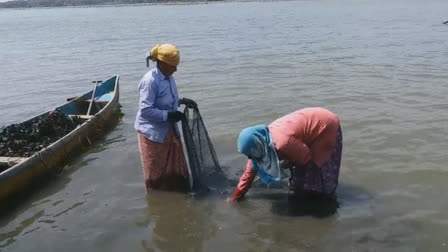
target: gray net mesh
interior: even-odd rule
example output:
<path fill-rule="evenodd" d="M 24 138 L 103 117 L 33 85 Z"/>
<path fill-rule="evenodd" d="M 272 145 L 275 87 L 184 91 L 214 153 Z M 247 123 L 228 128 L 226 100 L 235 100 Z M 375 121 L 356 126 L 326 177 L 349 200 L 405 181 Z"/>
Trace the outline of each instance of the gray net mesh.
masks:
<path fill-rule="evenodd" d="M 210 139 L 204 123 L 201 116 L 198 108 L 192 108 L 186 107 L 184 110 L 185 117 L 182 121 L 182 127 L 183 135 L 188 157 L 191 173 L 193 180 L 192 190 L 195 191 L 207 188 L 207 178 L 213 174 L 219 173 L 221 170 L 213 145 Z"/>

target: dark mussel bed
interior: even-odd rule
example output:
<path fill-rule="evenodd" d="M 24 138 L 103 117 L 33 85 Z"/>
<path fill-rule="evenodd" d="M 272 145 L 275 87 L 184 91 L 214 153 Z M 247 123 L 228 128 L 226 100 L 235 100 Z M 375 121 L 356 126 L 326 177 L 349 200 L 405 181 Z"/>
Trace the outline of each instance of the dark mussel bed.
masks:
<path fill-rule="evenodd" d="M 36 152 L 58 140 L 70 132 L 85 121 L 85 120 L 77 116 L 70 117 L 58 110 L 55 110 L 44 115 L 19 124 L 14 124 L 0 128 L 0 156 L 15 157 L 30 157 Z"/>

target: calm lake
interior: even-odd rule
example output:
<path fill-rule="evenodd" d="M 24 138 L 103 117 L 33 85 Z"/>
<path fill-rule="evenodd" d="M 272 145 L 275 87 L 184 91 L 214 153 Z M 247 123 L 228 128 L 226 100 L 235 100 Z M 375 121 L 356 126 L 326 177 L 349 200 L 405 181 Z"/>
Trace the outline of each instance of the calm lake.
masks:
<path fill-rule="evenodd" d="M 0 218 L 0 251 L 444 251 L 448 250 L 448 197 L 442 195 L 448 191 L 448 26 L 441 24 L 448 19 L 448 0 L 415 1 L 411 0 L 333 1 L 302 1 L 230 2 L 207 4 L 155 5 L 0 10 L 0 126 L 16 123 L 64 103 L 66 98 L 87 92 L 92 87 L 91 80 L 104 80 L 116 74 L 120 75 L 120 101 L 124 118 L 103 140 L 94 145 L 90 151 L 74 159 L 62 175 L 56 175 Z M 145 193 L 136 135 L 133 125 L 138 103 L 137 83 L 146 71 L 144 54 L 155 44 L 165 42 L 176 44 L 181 52 L 181 63 L 175 76 L 180 94 L 197 101 L 228 181 L 220 184 L 219 192 L 212 192 L 202 197 L 168 192 Z M 225 201 L 244 169 L 245 160 L 236 150 L 236 137 L 243 128 L 259 124 L 268 124 L 279 116 L 312 105 L 326 107 L 340 116 L 344 138 L 341 176 L 338 191 L 339 207 L 334 214 L 317 215 L 302 206 L 291 206 L 284 189 L 255 184 L 243 202 L 228 205 Z"/>

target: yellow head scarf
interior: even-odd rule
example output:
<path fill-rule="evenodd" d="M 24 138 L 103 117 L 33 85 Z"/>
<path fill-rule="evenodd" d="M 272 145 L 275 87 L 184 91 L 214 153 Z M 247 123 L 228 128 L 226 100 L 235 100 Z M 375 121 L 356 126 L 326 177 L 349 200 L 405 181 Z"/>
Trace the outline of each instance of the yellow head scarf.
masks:
<path fill-rule="evenodd" d="M 156 60 L 162 61 L 172 66 L 176 66 L 179 64 L 180 58 L 179 51 L 174 45 L 170 44 L 157 44 L 152 48 L 150 52 L 150 56 L 149 56 L 152 61 L 158 61 Z"/>

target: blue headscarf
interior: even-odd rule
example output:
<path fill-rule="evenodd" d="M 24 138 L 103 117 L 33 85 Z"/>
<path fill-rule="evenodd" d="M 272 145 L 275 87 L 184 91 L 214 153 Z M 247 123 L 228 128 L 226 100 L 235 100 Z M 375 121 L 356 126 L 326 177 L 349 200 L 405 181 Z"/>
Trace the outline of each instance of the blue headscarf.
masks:
<path fill-rule="evenodd" d="M 258 172 L 258 175 L 263 182 L 267 184 L 276 183 L 280 183 L 280 175 L 279 160 L 277 155 L 272 137 L 266 125 L 259 125 L 243 129 L 239 135 L 238 142 L 238 152 L 239 152 L 251 158 L 252 166 L 253 170 Z"/>

